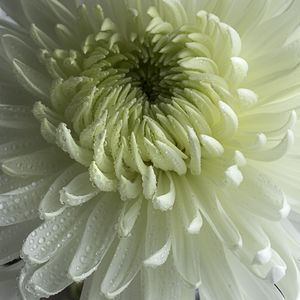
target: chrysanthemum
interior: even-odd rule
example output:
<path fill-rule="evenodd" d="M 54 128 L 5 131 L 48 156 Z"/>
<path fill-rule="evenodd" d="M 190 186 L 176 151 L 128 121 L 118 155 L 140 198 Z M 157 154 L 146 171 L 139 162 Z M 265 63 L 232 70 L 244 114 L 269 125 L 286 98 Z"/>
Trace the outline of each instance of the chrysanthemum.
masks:
<path fill-rule="evenodd" d="M 0 263 L 5 264 L 21 256 L 25 263 L 19 279 L 20 291 L 24 299 L 32 300 L 56 294 L 72 283 L 84 281 L 82 300 L 118 299 L 175 300 L 192 300 L 197 287 L 203 300 L 297 300 L 300 296 L 300 237 L 287 217 L 290 212 L 295 219 L 300 211 L 299 190 L 300 166 L 300 125 L 297 121 L 297 110 L 300 105 L 300 67 L 299 0 L 85 0 L 1 0 L 0 5 L 10 17 L 10 21 L 0 20 L 1 43 L 0 48 L 0 133 L 1 180 L 0 185 Z M 0 277 L 6 279 L 7 267 L 0 267 Z"/>

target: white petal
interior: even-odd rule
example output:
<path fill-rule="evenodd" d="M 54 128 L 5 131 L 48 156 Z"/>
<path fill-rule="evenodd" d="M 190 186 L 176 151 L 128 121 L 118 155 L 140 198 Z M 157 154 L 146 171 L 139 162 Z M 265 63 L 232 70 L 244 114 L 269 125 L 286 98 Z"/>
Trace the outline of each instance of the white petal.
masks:
<path fill-rule="evenodd" d="M 176 194 L 174 182 L 172 176 L 170 172 L 162 172 L 162 170 L 159 174 L 158 181 L 158 185 L 157 192 L 153 200 L 153 203 L 154 207 L 163 211 L 169 210 L 173 207 L 175 200 Z"/>
<path fill-rule="evenodd" d="M 191 199 L 184 199 L 185 201 L 182 198 L 177 201 L 172 212 L 171 218 L 172 240 L 172 251 L 174 259 L 174 263 L 177 270 L 180 275 L 184 281 L 194 288 L 199 286 L 201 282 L 201 275 L 200 258 L 198 248 L 201 247 L 199 235 L 191 234 L 187 231 L 188 227 L 185 225 L 184 215 L 188 210 L 182 211 L 182 207 L 175 207 L 179 202 L 185 202 Z M 186 257 L 190 258 L 187 261 Z"/>
<path fill-rule="evenodd" d="M 41 264 L 47 261 L 56 255 L 57 251 L 62 248 L 73 238 L 81 232 L 83 227 L 90 212 L 90 208 L 89 203 L 81 207 L 67 208 L 58 216 L 46 221 L 29 235 L 24 243 L 22 251 L 25 260 L 28 260 L 32 262 Z"/>
<path fill-rule="evenodd" d="M 102 282 L 105 275 L 115 253 L 116 248 L 118 244 L 118 239 L 116 238 L 104 257 L 97 269 L 95 273 L 88 277 L 84 282 L 83 289 L 81 295 L 80 300 L 107 300 L 107 298 L 101 291 L 101 282 Z"/>
<path fill-rule="evenodd" d="M 43 140 L 42 140 L 40 136 L 36 136 L 34 137 L 28 137 L 20 139 L 14 140 L 14 141 L 3 144 L 0 145 L 0 158 L 1 162 L 4 159 L 10 158 L 24 154 L 31 152 L 35 152 L 36 150 L 40 149 L 45 146 L 45 144 Z"/>
<path fill-rule="evenodd" d="M 19 280 L 19 288 L 22 299 L 27 300 L 38 300 L 41 298 L 31 293 L 28 289 L 28 282 L 34 272 L 37 270 L 38 266 L 39 265 L 25 265 L 21 272 Z"/>
<path fill-rule="evenodd" d="M 90 166 L 89 169 L 90 177 L 93 182 L 97 187 L 100 191 L 109 192 L 116 191 L 117 189 L 117 183 L 116 179 L 112 178 L 109 178 L 109 176 L 103 173 L 98 167 L 95 161 L 93 161 Z"/>
<path fill-rule="evenodd" d="M 76 24 L 74 15 L 70 12 L 67 6 L 65 6 L 61 3 L 55 0 L 49 0 L 46 4 L 49 6 L 55 16 L 57 17 L 58 21 L 59 22 L 64 24 L 70 27 L 71 29 Z"/>
<path fill-rule="evenodd" d="M 83 171 L 83 167 L 78 164 L 73 164 L 67 168 L 64 172 L 60 174 L 50 187 L 41 202 L 39 208 L 40 213 L 42 218 L 50 218 L 55 216 L 61 213 L 66 207 L 60 202 L 60 198 L 59 191 L 77 175 Z"/>
<path fill-rule="evenodd" d="M 41 200 L 49 186 L 54 179 L 50 177 L 50 178 L 32 182 L 31 184 L 24 186 L 12 191 L 0 195 L 0 225 L 5 226 L 37 218 L 38 216 L 38 206 Z"/>
<path fill-rule="evenodd" d="M 58 48 L 58 46 L 55 41 L 54 41 L 44 32 L 33 23 L 32 22 L 30 31 L 32 38 L 37 45 L 43 49 L 46 49 L 50 51 Z"/>
<path fill-rule="evenodd" d="M 40 73 L 24 63 L 14 58 L 13 62 L 13 66 L 17 76 L 20 82 L 25 89 L 34 94 L 41 99 L 48 99 L 50 94 L 50 80 Z"/>
<path fill-rule="evenodd" d="M 239 281 L 244 283 L 242 288 L 245 295 L 245 299 L 250 300 L 254 299 L 257 300 L 283 300 L 283 297 L 273 284 L 269 282 L 264 281 L 258 278 L 247 270 L 239 260 L 230 252 L 226 252 L 226 258 L 227 258 L 232 270 L 234 271 L 235 278 Z"/>
<path fill-rule="evenodd" d="M 146 200 L 143 198 L 145 197 L 141 196 L 136 199 L 129 201 L 125 202 L 122 209 L 119 217 L 118 228 L 119 235 L 122 237 L 126 237 L 126 236 L 130 235 L 131 231 L 134 226 L 137 219 L 140 213 L 142 202 Z"/>
<path fill-rule="evenodd" d="M 144 295 L 143 280 L 142 282 L 141 274 L 138 274 L 135 278 L 125 290 L 124 292 L 120 294 L 119 299 L 122 300 L 142 299 L 143 299 Z"/>
<path fill-rule="evenodd" d="M 165 263 L 169 255 L 171 245 L 170 240 L 170 235 L 167 217 L 163 212 L 154 209 L 150 201 L 148 204 L 147 223 L 146 233 L 145 248 L 145 254 L 146 260 L 144 260 L 144 265 L 150 267 L 154 268 L 161 265 Z"/>
<path fill-rule="evenodd" d="M 13 35 L 7 34 L 2 36 L 2 41 L 5 52 L 10 61 L 12 61 L 16 59 L 21 62 L 28 63 L 30 63 L 32 67 L 38 65 L 37 63 L 36 56 L 33 49 L 29 46 L 21 39 Z"/>
<path fill-rule="evenodd" d="M 221 140 L 225 138 L 229 138 L 233 136 L 236 132 L 238 128 L 238 125 L 239 121 L 236 114 L 233 110 L 229 105 L 222 101 L 219 101 L 219 107 L 221 115 L 222 121 L 218 124 L 214 130 L 219 139 Z"/>
<path fill-rule="evenodd" d="M 123 201 L 124 200 L 137 198 L 139 194 L 141 191 L 141 182 L 140 177 L 138 177 L 132 182 L 122 175 L 121 174 L 120 180 L 119 187 L 118 187 L 120 195 Z"/>
<path fill-rule="evenodd" d="M 0 175 L 0 192 L 1 194 L 4 193 L 11 191 L 20 187 L 25 186 L 31 183 L 33 181 L 29 179 L 18 178 L 12 177 L 3 173 L 1 174 Z"/>
<path fill-rule="evenodd" d="M 119 214 L 120 200 L 117 194 L 109 193 L 105 193 L 100 200 L 99 198 L 97 204 L 94 208 L 87 222 L 85 230 L 79 246 L 74 256 L 68 272 L 72 279 L 76 281 L 80 281 L 84 279 L 97 269 L 98 265 L 101 264 L 103 259 L 111 245 L 115 237 L 116 233 L 115 229 L 117 218 Z M 98 282 L 99 286 L 100 291 L 100 282 Z"/>
<path fill-rule="evenodd" d="M 25 16 L 24 13 L 23 9 L 21 5 L 20 0 L 18 0 L 13 3 L 9 0 L 3 0 L 0 5 L 2 9 L 6 12 L 8 16 L 12 17 L 15 21 L 26 28 L 28 25 L 28 21 Z"/>
<path fill-rule="evenodd" d="M 177 215 L 178 219 L 183 227 L 191 234 L 196 234 L 200 231 L 202 223 L 202 219 L 197 202 L 197 198 L 189 186 L 188 179 L 181 177 L 174 177 L 174 182 L 176 189 L 176 198 L 177 200 L 175 204 L 173 212 L 175 212 L 174 215 Z M 190 176 L 194 178 L 195 182 L 198 180 L 201 181 L 200 176 Z"/>
<path fill-rule="evenodd" d="M 48 297 L 52 295 L 56 294 L 61 291 L 65 288 L 72 283 L 72 279 L 67 276 L 67 271 L 72 259 L 76 249 L 78 245 L 78 239 L 74 239 L 68 242 L 67 250 L 64 248 L 57 252 L 55 256 L 50 260 L 35 271 L 31 277 L 28 283 L 30 289 L 34 291 L 38 296 L 43 297 Z"/>
<path fill-rule="evenodd" d="M 204 156 L 213 157 L 217 157 L 222 156 L 222 155 L 224 152 L 224 148 L 221 143 L 214 138 L 210 136 L 206 135 L 201 135 L 200 138 L 201 143 L 206 153 L 203 153 Z"/>
<path fill-rule="evenodd" d="M 284 261 L 273 249 L 272 251 L 272 255 L 271 260 L 265 264 L 259 265 L 253 265 L 252 268 L 255 274 L 261 278 L 266 280 L 274 284 L 278 283 L 285 276 L 287 269 L 286 263 Z"/>
<path fill-rule="evenodd" d="M 142 213 L 138 219 L 130 237 L 122 238 L 117 248 L 114 256 L 103 281 L 101 287 L 102 292 L 110 299 L 115 297 L 127 288 L 128 286 L 137 274 L 141 267 L 143 258 L 144 239 L 145 231 L 145 223 L 144 219 L 145 215 L 145 212 Z"/>
<path fill-rule="evenodd" d="M 254 216 L 243 210 L 237 210 L 236 213 L 231 213 L 232 219 L 236 225 L 242 237 L 242 247 L 236 251 L 236 255 L 240 258 L 242 262 L 249 266 L 253 264 L 266 264 L 270 260 L 272 256 L 271 245 L 270 241 L 267 235 L 263 229 L 259 224 L 259 220 Z M 224 199 L 224 201 L 229 201 L 232 199 Z M 249 222 L 249 218 L 253 220 L 253 222 Z M 228 202 L 227 208 L 230 204 Z"/>
<path fill-rule="evenodd" d="M 243 175 L 241 171 L 239 170 L 238 166 L 234 165 L 226 169 L 225 174 L 226 180 L 228 183 L 237 187 L 240 185 L 243 180 Z"/>
<path fill-rule="evenodd" d="M 226 260 L 222 244 L 220 243 L 207 224 L 206 224 L 200 234 L 201 236 L 201 240 L 199 248 L 198 247 L 201 257 L 201 264 L 202 284 L 199 289 L 202 290 L 208 299 L 221 300 L 239 300 L 244 298 L 241 295 L 241 290 L 238 284 L 238 280 L 234 278 L 234 270 L 231 270 L 229 265 Z"/>
<path fill-rule="evenodd" d="M 89 172 L 85 172 L 80 174 L 75 177 L 65 186 L 64 186 L 60 192 L 60 200 L 61 202 L 71 206 L 76 206 L 86 202 L 95 197 L 99 192 L 99 190 L 93 186 L 90 180 Z"/>
<path fill-rule="evenodd" d="M 32 229 L 38 226 L 39 222 L 36 218 L 35 220 L 30 221 L 19 224 L 2 227 L 0 229 L 0 241 L 1 245 L 0 252 L 0 265 L 5 264 L 9 262 L 14 259 L 18 258 L 20 254 L 20 250 L 22 246 L 24 239 Z"/>
<path fill-rule="evenodd" d="M 201 171 L 201 148 L 199 139 L 196 134 L 193 128 L 189 127 L 187 132 L 188 134 L 189 141 L 190 147 L 190 156 L 191 156 L 189 168 L 190 168 L 192 174 L 195 175 L 200 175 Z"/>
<path fill-rule="evenodd" d="M 70 157 L 77 161 L 85 166 L 89 166 L 92 160 L 92 152 L 88 149 L 82 147 L 77 144 L 74 139 L 72 135 L 70 130 L 68 129 L 66 124 L 62 123 L 61 123 L 57 129 L 57 143 L 65 152 L 69 153 Z"/>
<path fill-rule="evenodd" d="M 278 159 L 285 155 L 291 148 L 294 142 L 294 135 L 292 131 L 288 129 L 286 135 L 282 139 L 275 147 L 267 150 L 259 151 L 251 153 L 248 154 L 248 157 L 255 160 L 266 161 L 273 161 Z"/>
<path fill-rule="evenodd" d="M 192 183 L 191 187 L 196 193 L 194 197 L 197 197 L 200 210 L 203 216 L 207 221 L 215 233 L 222 242 L 228 247 L 235 250 L 239 249 L 242 245 L 242 238 L 240 234 L 238 229 L 229 216 L 222 205 L 221 201 L 215 193 L 210 190 L 213 187 L 207 186 L 199 181 L 199 183 L 196 182 Z"/>
<path fill-rule="evenodd" d="M 242 206 L 253 213 L 264 217 L 273 220 L 279 220 L 287 216 L 290 210 L 289 205 L 282 190 L 269 178 L 259 172 L 255 169 L 248 166 L 243 168 L 244 180 L 239 187 L 240 188 L 233 193 L 238 193 L 234 197 L 237 199 L 236 204 Z"/>
<path fill-rule="evenodd" d="M 178 275 L 173 263 L 171 256 L 166 263 L 158 268 L 154 270 L 149 268 L 144 271 L 145 276 L 144 287 L 145 290 L 144 293 L 145 300 L 169 299 L 176 300 L 186 300 L 191 299 L 191 300 L 195 297 L 195 293 L 194 288 L 191 287 L 189 288 L 183 283 L 181 279 Z"/>
<path fill-rule="evenodd" d="M 32 112 L 32 108 L 30 107 L 19 105 L 10 105 L 0 104 L 0 127 L 7 128 L 26 129 L 37 128 L 38 123 L 36 121 L 33 117 Z"/>
<path fill-rule="evenodd" d="M 239 86 L 243 81 L 246 77 L 248 72 L 248 66 L 247 62 L 243 59 L 239 57 L 231 57 L 230 62 L 230 66 L 228 70 L 226 75 L 225 75 L 228 81 L 233 83 L 233 87 L 235 88 Z"/>
<path fill-rule="evenodd" d="M 65 157 L 61 153 L 58 149 L 54 148 L 45 148 L 47 149 L 40 150 L 33 153 L 23 155 L 15 157 L 10 159 L 4 160 L 1 167 L 4 172 L 9 175 L 12 176 L 28 177 L 33 176 L 44 176 L 58 171 L 65 165 L 67 161 Z"/>

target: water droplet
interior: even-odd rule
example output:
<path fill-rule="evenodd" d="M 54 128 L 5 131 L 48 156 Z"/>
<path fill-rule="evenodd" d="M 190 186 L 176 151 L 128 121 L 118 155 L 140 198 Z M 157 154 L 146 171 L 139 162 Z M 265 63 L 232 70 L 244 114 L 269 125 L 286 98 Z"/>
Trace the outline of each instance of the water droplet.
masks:
<path fill-rule="evenodd" d="M 45 242 L 45 238 L 41 237 L 42 238 L 39 238 L 38 242 L 40 243 L 38 244 L 43 244 Z"/>
<path fill-rule="evenodd" d="M 80 262 L 83 263 L 85 263 L 87 259 L 87 257 L 85 256 L 81 256 L 80 258 Z"/>

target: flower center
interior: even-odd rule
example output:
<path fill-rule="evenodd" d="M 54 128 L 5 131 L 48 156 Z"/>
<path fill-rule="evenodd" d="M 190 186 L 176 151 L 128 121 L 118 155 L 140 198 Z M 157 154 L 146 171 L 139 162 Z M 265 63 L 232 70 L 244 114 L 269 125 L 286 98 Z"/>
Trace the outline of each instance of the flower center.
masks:
<path fill-rule="evenodd" d="M 238 87 L 247 74 L 247 63 L 239 55 L 241 45 L 238 34 L 229 26 L 223 23 L 215 16 L 202 11 L 197 14 L 196 23 L 177 26 L 165 21 L 153 7 L 149 12 L 151 20 L 142 34 L 134 31 L 125 36 L 118 32 L 116 25 L 109 19 L 103 19 L 100 31 L 88 35 L 79 50 L 56 50 L 51 53 L 44 50 L 41 57 L 49 71 L 55 79 L 51 97 L 51 108 L 36 103 L 34 113 L 42 122 L 42 132 L 49 141 L 57 144 L 73 158 L 89 168 L 92 181 L 103 191 L 121 191 L 125 198 L 132 198 L 139 194 L 138 186 L 142 186 L 145 198 L 151 199 L 156 192 L 159 177 L 171 182 L 172 174 L 182 175 L 188 173 L 199 176 L 203 171 L 218 170 L 233 154 L 233 150 L 225 147 L 233 140 L 238 128 L 238 118 L 236 112 L 243 107 L 254 103 L 256 99 L 255 93 Z M 234 170 L 228 170 L 229 177 Z M 213 162 L 216 166 L 211 168 Z"/>
<path fill-rule="evenodd" d="M 146 95 L 149 102 L 154 104 L 158 99 L 160 95 L 166 98 L 170 98 L 171 95 L 168 88 L 164 86 L 163 77 L 163 70 L 154 64 L 149 61 L 140 61 L 137 68 L 130 70 L 128 74 L 129 77 L 132 78 L 132 84 L 140 88 L 142 92 Z"/>

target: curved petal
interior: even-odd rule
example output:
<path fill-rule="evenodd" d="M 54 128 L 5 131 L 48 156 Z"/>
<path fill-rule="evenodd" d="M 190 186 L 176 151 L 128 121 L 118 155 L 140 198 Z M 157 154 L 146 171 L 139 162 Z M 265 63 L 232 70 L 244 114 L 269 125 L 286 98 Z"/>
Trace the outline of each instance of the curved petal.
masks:
<path fill-rule="evenodd" d="M 145 224 L 145 208 L 142 208 L 142 212 L 138 219 L 130 237 L 122 238 L 119 243 L 114 256 L 108 269 L 101 286 L 101 290 L 108 298 L 112 298 L 118 295 L 127 288 L 141 268 L 144 254 L 144 246 Z"/>
<path fill-rule="evenodd" d="M 120 202 L 121 202 L 117 194 L 110 193 L 106 193 L 99 199 L 97 199 L 98 202 L 88 219 L 84 233 L 79 246 L 72 261 L 68 272 L 72 279 L 76 281 L 80 281 L 84 279 L 94 272 L 102 261 L 116 236 L 115 225 L 116 227 L 117 218 L 119 214 Z"/>

